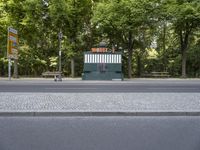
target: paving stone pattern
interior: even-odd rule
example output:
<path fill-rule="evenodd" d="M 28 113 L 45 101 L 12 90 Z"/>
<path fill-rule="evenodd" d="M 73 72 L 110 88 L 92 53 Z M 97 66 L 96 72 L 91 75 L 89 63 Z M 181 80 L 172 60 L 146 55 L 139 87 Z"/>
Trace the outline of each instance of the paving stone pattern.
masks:
<path fill-rule="evenodd" d="M 200 93 L 66 93 L 7 93 L 0 93 L 0 112 L 9 111 L 70 111 L 200 111 Z"/>

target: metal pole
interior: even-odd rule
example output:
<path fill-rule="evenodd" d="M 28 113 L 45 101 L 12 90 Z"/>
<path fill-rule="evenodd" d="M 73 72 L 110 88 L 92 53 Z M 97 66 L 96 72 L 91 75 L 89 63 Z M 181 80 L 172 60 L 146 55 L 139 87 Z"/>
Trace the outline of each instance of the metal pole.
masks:
<path fill-rule="evenodd" d="M 60 42 L 59 47 L 59 72 L 61 73 L 61 39 L 60 41 L 59 44 Z M 61 74 L 59 76 L 59 81 L 63 80 L 61 78 Z"/>
<path fill-rule="evenodd" d="M 61 62 L 61 44 L 62 36 L 62 32 L 60 30 L 59 37 L 59 73 L 60 71 L 59 77 L 59 81 L 62 81 L 61 74 L 62 69 L 61 66 L 62 65 Z"/>
<path fill-rule="evenodd" d="M 11 58 L 7 59 L 9 60 L 8 63 L 8 76 L 10 82 L 11 80 Z"/>

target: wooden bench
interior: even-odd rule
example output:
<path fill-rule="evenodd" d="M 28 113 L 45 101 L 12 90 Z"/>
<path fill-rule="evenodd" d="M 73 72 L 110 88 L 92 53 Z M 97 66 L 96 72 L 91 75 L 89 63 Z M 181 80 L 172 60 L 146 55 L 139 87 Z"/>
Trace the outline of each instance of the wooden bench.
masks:
<path fill-rule="evenodd" d="M 44 77 L 53 76 L 54 77 L 54 81 L 58 81 L 59 79 L 60 76 L 61 78 L 62 72 L 54 72 L 46 71 L 48 72 L 43 72 L 42 75 Z M 62 82 L 62 77 L 61 80 Z"/>
<path fill-rule="evenodd" d="M 169 78 L 170 77 L 169 72 L 151 72 L 151 76 L 154 77 L 160 77 L 163 78 L 161 77 L 165 78 L 165 77 Z"/>

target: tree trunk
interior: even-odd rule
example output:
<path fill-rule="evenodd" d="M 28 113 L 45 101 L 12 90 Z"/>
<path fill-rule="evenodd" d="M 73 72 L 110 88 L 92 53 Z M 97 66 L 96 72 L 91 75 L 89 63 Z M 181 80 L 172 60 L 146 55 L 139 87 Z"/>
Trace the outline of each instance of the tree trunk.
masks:
<path fill-rule="evenodd" d="M 164 21 L 163 28 L 163 52 L 164 58 L 163 59 L 163 63 L 164 69 L 163 67 L 164 71 L 167 71 L 167 59 L 166 46 L 166 32 L 167 28 L 165 23 Z"/>
<path fill-rule="evenodd" d="M 141 59 L 140 55 L 137 55 L 137 76 L 140 77 L 141 77 Z"/>
<path fill-rule="evenodd" d="M 74 78 L 75 76 L 75 65 L 74 58 L 71 58 L 71 77 Z"/>
<path fill-rule="evenodd" d="M 129 32 L 128 43 L 129 43 L 128 48 L 129 46 L 128 51 L 128 78 L 132 78 L 132 62 L 133 48 L 133 39 L 132 34 L 133 33 Z"/>
<path fill-rule="evenodd" d="M 181 32 L 179 33 L 180 37 L 181 48 L 182 56 L 182 77 L 185 78 L 187 76 L 186 71 L 187 54 L 187 51 L 189 46 L 188 42 L 189 43 L 190 36 L 192 33 L 193 28 L 194 30 L 194 25 L 193 23 L 195 22 L 189 22 L 191 21 L 187 22 L 186 21 L 184 28 L 179 30 Z"/>
<path fill-rule="evenodd" d="M 14 72 L 13 76 L 14 78 L 18 78 L 18 60 L 16 59 L 14 59 Z"/>
<path fill-rule="evenodd" d="M 132 55 L 133 51 L 134 50 L 130 49 L 128 51 L 128 78 L 132 78 Z"/>
<path fill-rule="evenodd" d="M 187 52 L 189 37 L 191 30 L 186 30 L 185 32 L 181 31 L 180 32 L 181 47 L 182 57 L 182 78 L 186 78 L 187 74 L 186 76 L 186 66 L 187 56 Z"/>
<path fill-rule="evenodd" d="M 182 78 L 186 78 L 186 59 L 187 61 L 186 49 L 183 49 L 182 52 Z"/>
<path fill-rule="evenodd" d="M 1 76 L 5 77 L 4 76 L 5 74 L 4 71 L 4 61 L 1 66 Z"/>

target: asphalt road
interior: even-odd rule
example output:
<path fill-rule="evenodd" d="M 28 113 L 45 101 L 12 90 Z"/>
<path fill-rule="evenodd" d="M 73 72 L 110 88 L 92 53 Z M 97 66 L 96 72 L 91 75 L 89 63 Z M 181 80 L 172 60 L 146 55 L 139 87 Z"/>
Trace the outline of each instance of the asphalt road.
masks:
<path fill-rule="evenodd" d="M 123 116 L 125 117 L 27 117 L 0 117 L 0 149 L 3 150 L 200 150 L 200 118 L 192 116 L 188 117 L 129 117 Z"/>
<path fill-rule="evenodd" d="M 172 80 L 169 79 L 165 80 L 143 80 L 121 81 L 68 81 L 59 82 L 49 81 L 25 81 L 21 80 L 15 81 L 0 81 L 0 92 L 14 92 L 27 93 L 25 92 L 32 93 L 30 92 L 39 93 L 200 93 L 200 80 Z"/>

